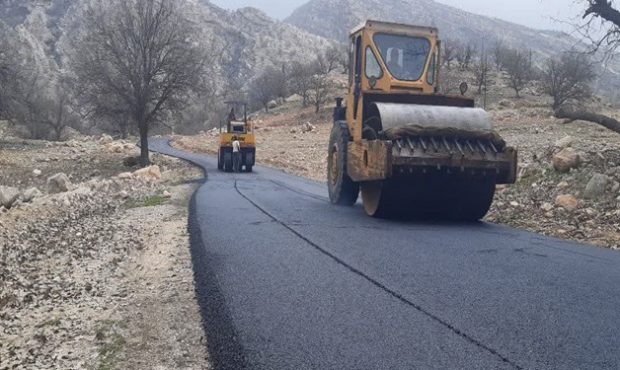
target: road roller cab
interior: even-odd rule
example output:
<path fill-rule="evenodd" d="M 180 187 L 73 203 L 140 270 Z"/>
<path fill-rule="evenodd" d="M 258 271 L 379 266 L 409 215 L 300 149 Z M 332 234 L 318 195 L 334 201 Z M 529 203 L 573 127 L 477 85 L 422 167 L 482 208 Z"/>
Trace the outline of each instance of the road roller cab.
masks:
<path fill-rule="evenodd" d="M 226 103 L 230 109 L 226 120 L 225 125 L 220 125 L 220 140 L 218 154 L 218 169 L 228 172 L 233 171 L 233 142 L 238 141 L 240 145 L 241 159 L 240 167 L 247 172 L 252 172 L 256 157 L 256 140 L 253 122 L 247 116 L 247 103 L 244 101 L 228 101 Z"/>
<path fill-rule="evenodd" d="M 483 218 L 492 203 L 496 184 L 514 183 L 516 177 L 517 155 L 493 129 L 489 115 L 483 110 L 475 107 L 474 100 L 463 96 L 451 96 L 439 94 L 440 43 L 437 29 L 374 21 L 368 21 L 352 31 L 350 42 L 350 73 L 347 99 L 338 99 L 334 114 L 334 125 L 330 139 L 328 163 L 328 187 L 332 204 L 355 205 L 361 190 L 365 210 L 369 215 L 379 217 L 410 216 L 473 220 Z"/>

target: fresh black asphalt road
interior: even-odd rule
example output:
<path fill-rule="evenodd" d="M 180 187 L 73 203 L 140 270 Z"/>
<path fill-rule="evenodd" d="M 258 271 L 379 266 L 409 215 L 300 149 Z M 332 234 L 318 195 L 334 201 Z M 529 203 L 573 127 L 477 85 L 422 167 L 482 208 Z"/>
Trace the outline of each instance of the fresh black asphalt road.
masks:
<path fill-rule="evenodd" d="M 153 140 L 150 149 L 189 160 L 206 169 L 207 179 L 194 196 L 189 217 L 197 292 L 202 310 L 210 355 L 216 368 L 247 369 L 620 369 L 620 252 L 580 245 L 488 223 L 456 224 L 400 222 L 366 218 L 360 206 L 349 208 L 329 205 L 325 185 L 258 166 L 254 174 L 230 174 L 217 171 L 215 158 L 182 152 L 169 147 L 166 140 Z"/>

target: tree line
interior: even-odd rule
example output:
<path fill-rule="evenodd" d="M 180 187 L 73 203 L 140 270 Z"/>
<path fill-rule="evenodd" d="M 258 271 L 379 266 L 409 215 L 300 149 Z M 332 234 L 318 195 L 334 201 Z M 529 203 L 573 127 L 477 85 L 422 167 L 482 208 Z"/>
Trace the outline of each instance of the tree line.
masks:
<path fill-rule="evenodd" d="M 328 102 L 336 87 L 331 74 L 339 69 L 346 74 L 348 66 L 348 55 L 344 47 L 333 46 L 321 52 L 312 60 L 305 62 L 295 62 L 289 65 L 282 65 L 281 68 L 268 67 L 252 80 L 249 86 L 250 97 L 256 106 L 261 106 L 267 113 L 269 109 L 269 103 L 277 99 L 284 99 L 295 93 L 300 96 L 304 107 L 313 106 L 316 113 L 320 111 L 321 107 Z"/>
<path fill-rule="evenodd" d="M 555 112 L 566 104 L 581 102 L 591 97 L 593 92 L 592 86 L 596 79 L 595 69 L 590 54 L 583 50 L 579 51 L 575 50 L 566 52 L 544 59 L 537 58 L 531 50 L 525 50 L 507 46 L 501 41 L 496 42 L 489 50 L 468 43 L 464 44 L 453 40 L 448 40 L 443 43 L 443 50 L 442 72 L 451 80 L 458 81 L 463 72 L 471 72 L 477 92 L 481 94 L 493 83 L 504 86 L 513 90 L 516 98 L 520 98 L 524 89 L 529 86 L 536 88 L 552 98 L 551 107 Z M 455 92 L 455 86 L 448 81 L 443 82 L 448 84 L 443 89 L 449 93 Z M 500 81 L 492 81 L 493 77 L 498 77 L 494 72 L 500 72 Z"/>

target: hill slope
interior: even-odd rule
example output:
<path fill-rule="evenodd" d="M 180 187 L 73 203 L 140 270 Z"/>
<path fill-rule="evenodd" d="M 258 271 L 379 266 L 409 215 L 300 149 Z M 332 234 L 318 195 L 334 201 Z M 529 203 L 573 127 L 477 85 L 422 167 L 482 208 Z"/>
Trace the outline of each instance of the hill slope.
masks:
<path fill-rule="evenodd" d="M 205 40 L 205 45 L 216 53 L 223 55 L 218 60 L 222 74 L 221 79 L 231 79 L 246 81 L 259 71 L 269 65 L 277 66 L 296 60 L 302 61 L 307 59 L 329 45 L 329 41 L 301 30 L 291 25 L 272 19 L 257 9 L 247 8 L 232 12 L 224 10 L 206 0 L 186 0 L 185 10 L 189 18 L 197 23 L 210 40 Z M 44 63 L 49 63 L 57 67 L 62 65 L 63 53 L 63 45 L 80 22 L 79 14 L 85 9 L 90 0 L 57 0 L 41 1 L 5 0 L 0 3 L 0 21 L 11 27 L 30 48 L 50 58 Z"/>
<path fill-rule="evenodd" d="M 351 29 L 367 19 L 373 19 L 438 27 L 442 38 L 457 39 L 474 43 L 478 45 L 485 44 L 489 49 L 498 38 L 515 47 L 530 48 L 544 55 L 574 46 L 575 40 L 563 33 L 551 31 L 541 31 L 497 19 L 471 13 L 431 0 L 367 0 L 363 2 L 355 0 L 312 0 L 297 9 L 286 21 L 291 24 L 323 37 L 345 41 Z"/>

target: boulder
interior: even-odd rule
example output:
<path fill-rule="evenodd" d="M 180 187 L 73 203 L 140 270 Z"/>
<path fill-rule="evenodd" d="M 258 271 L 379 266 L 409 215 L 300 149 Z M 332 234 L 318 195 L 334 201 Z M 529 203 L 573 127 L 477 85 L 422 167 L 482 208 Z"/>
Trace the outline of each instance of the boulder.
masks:
<path fill-rule="evenodd" d="M 34 169 L 33 171 L 33 175 L 36 177 L 40 176 L 42 175 L 42 171 L 38 169 Z"/>
<path fill-rule="evenodd" d="M 578 168 L 581 163 L 581 157 L 573 148 L 567 147 L 562 150 L 558 153 L 553 156 L 553 166 L 556 171 L 563 173 L 568 173 L 571 169 Z"/>
<path fill-rule="evenodd" d="M 276 101 L 274 100 L 273 100 L 269 102 L 268 103 L 267 105 L 269 109 L 273 109 L 277 107 L 278 105 Z"/>
<path fill-rule="evenodd" d="M 557 141 L 556 140 L 555 147 L 560 149 L 564 149 L 568 147 L 571 147 L 574 142 L 575 141 L 573 137 L 569 136 L 566 136 L 561 139 Z"/>
<path fill-rule="evenodd" d="M 153 166 L 147 167 L 136 171 L 133 173 L 134 177 L 142 179 L 149 181 L 153 181 L 160 180 L 162 177 L 161 171 L 159 166 L 155 165 Z"/>
<path fill-rule="evenodd" d="M 18 189 L 13 187 L 0 186 L 0 206 L 4 206 L 6 209 L 10 209 L 15 203 L 19 198 L 20 194 Z"/>
<path fill-rule="evenodd" d="M 607 176 L 599 173 L 593 175 L 593 176 L 588 183 L 584 192 L 584 197 L 589 199 L 593 199 L 599 197 L 604 194 L 611 179 Z"/>
<path fill-rule="evenodd" d="M 512 101 L 506 99 L 502 99 L 498 104 L 499 107 L 502 108 L 514 108 L 515 105 L 514 104 Z"/>
<path fill-rule="evenodd" d="M 546 202 L 541 205 L 541 209 L 546 212 L 553 210 L 554 206 L 550 203 Z"/>
<path fill-rule="evenodd" d="M 52 194 L 56 194 L 66 192 L 70 190 L 72 185 L 67 175 L 63 173 L 59 173 L 47 179 L 47 187 L 48 193 Z"/>
<path fill-rule="evenodd" d="M 307 122 L 303 124 L 302 123 L 301 130 L 304 134 L 305 133 L 314 131 L 315 128 L 311 123 Z"/>
<path fill-rule="evenodd" d="M 116 176 L 118 179 L 123 180 L 128 180 L 133 178 L 135 176 L 131 173 L 129 172 L 125 172 Z"/>
<path fill-rule="evenodd" d="M 102 144 L 106 144 L 110 143 L 114 140 L 110 135 L 104 134 L 103 134 L 99 140 L 100 143 Z"/>
<path fill-rule="evenodd" d="M 567 210 L 572 211 L 578 208 L 579 206 L 579 200 L 573 196 L 568 194 L 566 195 L 560 195 L 557 197 L 555 202 L 556 206 L 561 207 Z"/>
<path fill-rule="evenodd" d="M 286 102 L 301 102 L 303 101 L 303 97 L 301 95 L 295 94 L 294 94 L 285 99 Z"/>
<path fill-rule="evenodd" d="M 21 195 L 21 200 L 26 203 L 30 202 L 36 198 L 40 197 L 43 195 L 41 191 L 35 187 L 34 187 L 24 191 Z"/>

